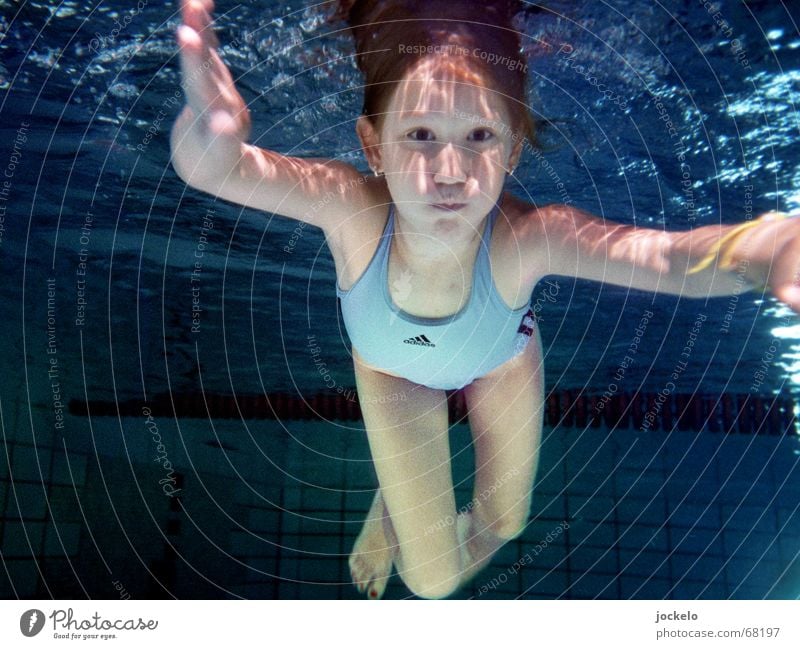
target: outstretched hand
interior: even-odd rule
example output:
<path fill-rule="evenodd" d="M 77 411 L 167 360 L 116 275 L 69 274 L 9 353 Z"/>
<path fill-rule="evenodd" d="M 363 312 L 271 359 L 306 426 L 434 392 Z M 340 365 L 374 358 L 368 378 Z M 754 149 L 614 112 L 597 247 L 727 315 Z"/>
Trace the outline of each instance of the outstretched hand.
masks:
<path fill-rule="evenodd" d="M 800 217 L 788 217 L 785 213 L 771 212 L 760 217 L 758 226 L 750 230 L 746 239 L 741 245 L 746 248 L 755 272 L 760 274 L 765 284 L 777 298 L 792 308 L 795 312 L 800 313 Z"/>
<path fill-rule="evenodd" d="M 214 8 L 213 0 L 182 0 L 181 6 L 182 22 L 177 31 L 183 84 L 187 99 L 187 106 L 179 119 L 191 121 L 193 129 L 207 137 L 209 146 L 238 148 L 249 137 L 251 124 L 248 110 L 243 99 L 235 87 L 231 74 L 217 52 L 219 42 L 213 30 L 211 14 Z"/>

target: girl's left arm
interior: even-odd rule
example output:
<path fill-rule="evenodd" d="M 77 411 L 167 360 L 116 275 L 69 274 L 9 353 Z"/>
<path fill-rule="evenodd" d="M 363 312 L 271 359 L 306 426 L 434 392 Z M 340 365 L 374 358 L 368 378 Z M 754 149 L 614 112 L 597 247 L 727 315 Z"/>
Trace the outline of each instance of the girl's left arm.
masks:
<path fill-rule="evenodd" d="M 686 231 L 667 231 L 631 226 L 604 220 L 580 209 L 564 205 L 551 205 L 537 210 L 536 225 L 528 230 L 528 250 L 535 253 L 539 265 L 544 261 L 545 272 L 605 282 L 645 290 L 695 297 L 723 296 L 765 286 L 796 311 L 800 313 L 800 218 L 786 218 L 780 213 L 769 213 L 756 220 L 733 226 L 710 225 Z"/>

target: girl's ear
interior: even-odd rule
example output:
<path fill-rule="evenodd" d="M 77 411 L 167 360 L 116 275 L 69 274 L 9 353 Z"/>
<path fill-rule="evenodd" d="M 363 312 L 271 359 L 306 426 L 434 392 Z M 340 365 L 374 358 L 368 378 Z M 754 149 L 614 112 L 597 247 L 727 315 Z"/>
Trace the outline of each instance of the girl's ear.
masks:
<path fill-rule="evenodd" d="M 356 125 L 356 131 L 368 162 L 373 171 L 378 172 L 382 172 L 382 165 L 380 147 L 380 138 L 374 125 L 368 117 L 363 115 L 358 118 Z"/>
<path fill-rule="evenodd" d="M 518 164 L 522 152 L 524 141 L 523 139 L 518 139 L 514 145 L 509 159 L 509 169 L 514 169 Z"/>

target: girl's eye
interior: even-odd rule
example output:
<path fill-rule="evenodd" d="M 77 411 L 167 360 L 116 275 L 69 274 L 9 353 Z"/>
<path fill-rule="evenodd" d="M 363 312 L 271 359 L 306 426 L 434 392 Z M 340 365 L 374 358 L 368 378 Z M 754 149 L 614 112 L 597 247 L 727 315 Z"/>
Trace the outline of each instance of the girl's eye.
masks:
<path fill-rule="evenodd" d="M 473 141 L 480 142 L 485 142 L 493 138 L 494 134 L 490 130 L 486 129 L 476 129 L 470 134 L 469 139 Z"/>
<path fill-rule="evenodd" d="M 422 128 L 418 128 L 410 132 L 407 137 L 412 141 L 423 142 L 429 142 L 435 140 L 433 132 L 427 129 Z"/>

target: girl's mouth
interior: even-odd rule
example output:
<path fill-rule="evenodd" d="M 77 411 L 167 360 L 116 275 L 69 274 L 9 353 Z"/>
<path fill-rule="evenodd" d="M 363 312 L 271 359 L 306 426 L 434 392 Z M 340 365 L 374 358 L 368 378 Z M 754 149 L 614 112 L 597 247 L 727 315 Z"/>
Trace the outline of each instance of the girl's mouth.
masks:
<path fill-rule="evenodd" d="M 439 210 L 447 211 L 451 212 L 458 211 L 466 207 L 466 203 L 439 203 L 437 204 L 433 204 L 433 207 Z"/>

